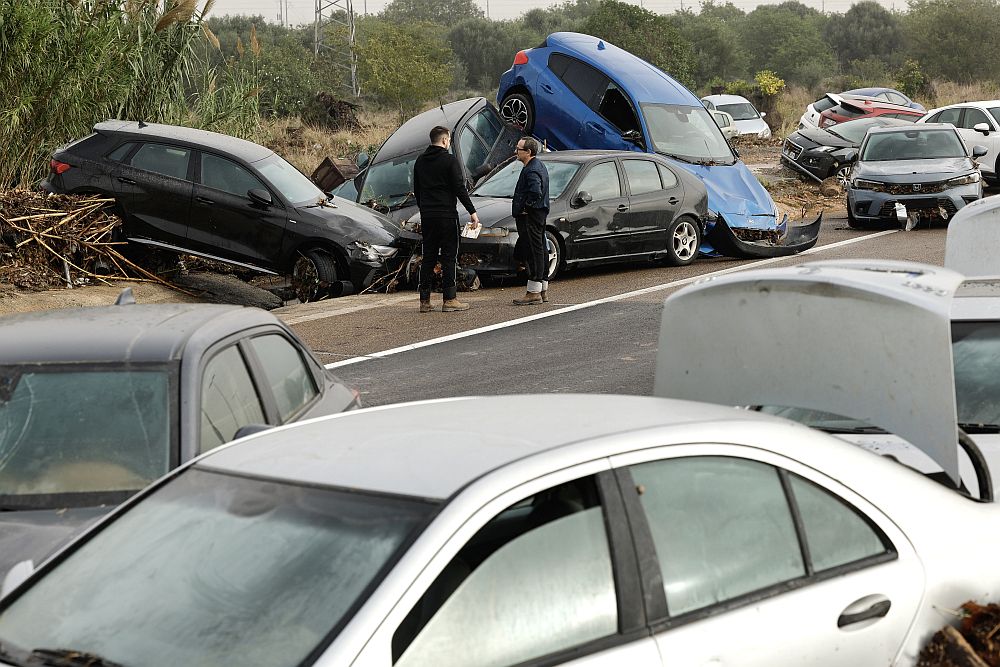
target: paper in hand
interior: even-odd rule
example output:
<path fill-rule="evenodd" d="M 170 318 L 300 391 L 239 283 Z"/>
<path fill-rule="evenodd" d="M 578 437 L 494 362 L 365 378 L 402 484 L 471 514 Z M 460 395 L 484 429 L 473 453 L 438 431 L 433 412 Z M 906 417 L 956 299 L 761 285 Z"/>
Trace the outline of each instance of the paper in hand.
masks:
<path fill-rule="evenodd" d="M 474 239 L 478 238 L 481 232 L 482 228 L 481 224 L 477 225 L 473 228 L 472 223 L 470 222 L 463 227 L 461 234 L 462 237 L 467 238 Z"/>

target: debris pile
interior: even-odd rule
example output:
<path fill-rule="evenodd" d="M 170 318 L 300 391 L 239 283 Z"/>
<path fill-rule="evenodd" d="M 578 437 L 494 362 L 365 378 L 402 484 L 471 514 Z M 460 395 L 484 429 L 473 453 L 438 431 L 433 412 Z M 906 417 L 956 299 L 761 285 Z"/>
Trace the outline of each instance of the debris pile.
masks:
<path fill-rule="evenodd" d="M 362 127 L 358 117 L 359 105 L 351 102 L 338 99 L 328 92 L 318 92 L 303 112 L 303 120 L 322 126 L 334 131 L 351 130 L 357 130 Z"/>
<path fill-rule="evenodd" d="M 75 286 L 118 279 L 167 283 L 152 273 L 130 261 L 121 253 L 127 242 L 114 241 L 115 230 L 121 226 L 121 220 L 113 211 L 114 200 L 94 195 L 53 195 L 25 190 L 13 190 L 0 193 L 0 283 L 13 285 L 19 289 L 41 290 L 64 286 Z"/>
<path fill-rule="evenodd" d="M 916 667 L 1000 667 L 1000 604 L 980 605 L 970 601 L 961 606 L 962 620 L 958 629 L 948 626 L 937 632 L 921 652 Z"/>

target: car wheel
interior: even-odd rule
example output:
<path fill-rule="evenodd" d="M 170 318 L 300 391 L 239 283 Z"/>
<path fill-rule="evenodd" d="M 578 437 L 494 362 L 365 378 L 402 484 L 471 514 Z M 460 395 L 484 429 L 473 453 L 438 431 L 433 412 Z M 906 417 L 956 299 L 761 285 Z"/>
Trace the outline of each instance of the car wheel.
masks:
<path fill-rule="evenodd" d="M 852 166 L 851 164 L 841 166 L 835 173 L 838 184 L 846 191 Z"/>
<path fill-rule="evenodd" d="M 670 266 L 685 266 L 693 262 L 697 257 L 701 241 L 701 233 L 698 223 L 687 217 L 680 217 L 671 222 L 667 229 L 667 245 L 665 261 Z"/>
<path fill-rule="evenodd" d="M 336 265 L 333 257 L 321 250 L 308 250 L 302 252 L 293 265 L 291 279 L 291 286 L 300 302 L 307 302 L 320 300 L 329 294 L 330 285 L 338 281 Z"/>
<path fill-rule="evenodd" d="M 501 117 L 508 123 L 517 127 L 527 133 L 532 131 L 534 122 L 534 112 L 533 105 L 528 95 L 521 93 L 511 93 L 505 97 L 501 105 L 500 112 Z"/>
<path fill-rule="evenodd" d="M 547 280 L 553 280 L 562 268 L 563 253 L 561 245 L 555 233 L 546 228 L 545 237 L 547 253 Z"/>

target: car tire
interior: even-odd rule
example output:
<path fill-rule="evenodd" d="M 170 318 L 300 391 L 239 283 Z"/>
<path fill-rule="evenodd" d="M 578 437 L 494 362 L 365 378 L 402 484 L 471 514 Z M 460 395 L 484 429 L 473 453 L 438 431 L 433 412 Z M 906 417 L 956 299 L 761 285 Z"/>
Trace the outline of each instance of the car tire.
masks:
<path fill-rule="evenodd" d="M 864 229 L 867 225 L 863 222 L 855 217 L 850 207 L 850 203 L 848 201 L 847 212 L 847 220 L 849 228 L 858 229 Z"/>
<path fill-rule="evenodd" d="M 835 176 L 839 185 L 846 191 L 847 186 L 850 173 L 853 165 L 849 164 L 836 169 L 833 175 Z"/>
<path fill-rule="evenodd" d="M 303 303 L 322 299 L 330 294 L 330 286 L 339 281 L 335 259 L 324 251 L 314 249 L 302 251 L 292 267 L 291 280 L 291 286 L 297 298 Z"/>
<path fill-rule="evenodd" d="M 545 229 L 545 237 L 547 253 L 547 258 L 548 280 L 553 280 L 562 269 L 563 257 L 563 250 L 559 239 L 555 233 L 548 229 Z"/>
<path fill-rule="evenodd" d="M 534 109 L 533 104 L 529 96 L 523 93 L 510 93 L 503 100 L 500 107 L 500 114 L 504 121 L 522 130 L 526 133 L 530 133 L 533 129 L 534 121 Z"/>
<path fill-rule="evenodd" d="M 667 244 L 664 262 L 671 266 L 685 266 L 690 264 L 697 258 L 701 241 L 701 230 L 697 222 L 686 216 L 682 216 L 673 220 L 667 228 Z"/>

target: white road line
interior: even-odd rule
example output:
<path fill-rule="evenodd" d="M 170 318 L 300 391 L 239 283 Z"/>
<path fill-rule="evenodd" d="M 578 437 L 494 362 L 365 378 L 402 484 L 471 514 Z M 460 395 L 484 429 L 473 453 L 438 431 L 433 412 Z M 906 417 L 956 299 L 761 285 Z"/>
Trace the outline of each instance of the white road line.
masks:
<path fill-rule="evenodd" d="M 595 300 L 569 306 L 499 323 L 402 346 L 370 354 L 326 364 L 325 368 L 332 369 L 374 359 L 381 358 L 438 344 L 485 333 L 575 311 L 686 285 L 707 278 L 747 270 L 859 242 L 895 233 L 900 230 L 888 230 L 821 246 L 817 246 L 791 257 L 781 257 L 764 259 L 748 264 L 716 271 Z"/>

